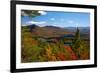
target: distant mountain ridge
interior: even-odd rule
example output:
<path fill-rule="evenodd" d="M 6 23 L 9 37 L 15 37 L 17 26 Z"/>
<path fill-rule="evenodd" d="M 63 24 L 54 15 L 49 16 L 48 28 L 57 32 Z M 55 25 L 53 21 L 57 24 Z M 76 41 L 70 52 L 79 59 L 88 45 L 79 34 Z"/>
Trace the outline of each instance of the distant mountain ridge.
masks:
<path fill-rule="evenodd" d="M 59 37 L 63 35 L 71 34 L 74 35 L 76 31 L 77 27 L 67 27 L 63 28 L 54 26 L 47 26 L 41 27 L 37 25 L 33 24 L 32 25 L 24 26 L 21 27 L 28 27 L 33 35 L 35 35 L 47 38 L 52 37 Z M 89 27 L 78 27 L 78 28 L 80 31 L 81 35 L 85 35 L 87 37 L 88 36 L 89 38 L 90 33 L 89 35 L 90 31 Z"/>
<path fill-rule="evenodd" d="M 67 30 L 67 31 L 74 32 L 78 29 L 77 28 L 80 30 L 80 33 L 89 33 L 90 31 L 90 27 L 68 27 L 63 28 Z"/>
<path fill-rule="evenodd" d="M 43 26 L 46 28 L 50 28 L 61 29 L 60 27 L 54 26 Z"/>
<path fill-rule="evenodd" d="M 22 26 L 22 27 L 26 27 L 29 28 L 32 34 L 35 35 L 47 38 L 52 37 L 59 37 L 63 35 L 70 34 L 74 34 L 71 32 L 66 32 L 68 31 L 64 29 L 59 27 L 53 26 L 47 26 L 41 27 L 34 24 L 26 26 Z"/>

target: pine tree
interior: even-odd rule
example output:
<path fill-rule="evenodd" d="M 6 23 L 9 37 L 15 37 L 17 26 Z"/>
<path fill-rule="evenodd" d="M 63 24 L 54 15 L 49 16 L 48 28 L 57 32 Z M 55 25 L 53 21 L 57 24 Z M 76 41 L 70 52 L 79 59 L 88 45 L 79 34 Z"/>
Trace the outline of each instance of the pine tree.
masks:
<path fill-rule="evenodd" d="M 33 18 L 41 15 L 38 11 L 39 10 L 22 10 L 21 13 L 22 18 L 23 17 L 27 16 L 30 17 L 30 21 L 33 21 Z M 30 27 L 30 31 L 32 34 L 33 28 L 34 27 L 36 26 L 33 25 L 31 26 Z"/>
<path fill-rule="evenodd" d="M 75 36 L 75 41 L 78 40 L 80 40 L 80 32 L 78 28 L 77 28 Z"/>
<path fill-rule="evenodd" d="M 73 45 L 74 49 L 76 49 L 80 47 L 80 43 L 81 41 L 80 36 L 80 32 L 78 28 L 77 28 L 74 39 L 73 40 Z"/>
<path fill-rule="evenodd" d="M 88 54 L 88 49 L 90 48 L 88 48 L 86 43 L 82 38 L 81 40 L 80 33 L 80 32 L 78 28 L 77 28 L 74 39 L 73 38 L 72 47 L 73 51 L 75 52 L 79 59 L 87 59 L 89 55 Z M 84 55 L 85 55 L 85 56 L 84 57 Z"/>
<path fill-rule="evenodd" d="M 73 40 L 72 45 L 73 51 L 78 55 L 76 56 L 80 57 L 78 49 L 80 48 L 81 43 L 80 32 L 78 28 L 77 28 L 74 39 Z"/>
<path fill-rule="evenodd" d="M 34 17 L 41 15 L 37 10 L 22 10 L 21 12 L 21 16 L 26 16 L 26 15 L 33 18 Z"/>

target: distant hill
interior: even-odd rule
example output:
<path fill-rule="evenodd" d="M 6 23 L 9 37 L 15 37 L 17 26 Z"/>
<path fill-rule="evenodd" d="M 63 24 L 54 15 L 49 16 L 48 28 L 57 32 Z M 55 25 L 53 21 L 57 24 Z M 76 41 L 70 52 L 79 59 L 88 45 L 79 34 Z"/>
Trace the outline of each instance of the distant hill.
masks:
<path fill-rule="evenodd" d="M 70 34 L 74 35 L 76 31 L 77 28 L 75 27 L 70 27 L 64 28 L 53 26 L 47 26 L 41 27 L 34 24 L 26 26 L 21 26 L 24 28 L 28 28 L 32 34 L 38 36 L 46 38 L 55 37 L 61 37 L 61 36 Z M 91 37 L 90 36 L 90 31 L 89 27 L 78 27 L 78 28 L 80 31 L 81 36 L 87 38 Z"/>
<path fill-rule="evenodd" d="M 29 28 L 31 33 L 34 35 L 40 36 L 45 38 L 54 37 L 59 37 L 63 35 L 69 34 L 73 34 L 73 33 L 68 31 L 65 29 L 59 27 L 53 26 L 48 26 L 40 27 L 34 24 L 33 25 L 23 26 L 21 26 L 25 28 L 25 27 Z"/>
<path fill-rule="evenodd" d="M 80 33 L 89 33 L 90 31 L 90 27 L 79 27 L 78 28 L 80 31 Z M 77 28 L 78 27 L 66 27 L 63 29 L 65 29 L 70 32 L 76 32 Z"/>
<path fill-rule="evenodd" d="M 25 26 L 25 27 L 32 28 L 40 27 L 34 24 L 29 25 Z"/>
<path fill-rule="evenodd" d="M 80 31 L 80 36 L 83 38 L 88 38 L 89 40 L 90 36 L 90 27 L 78 27 L 78 28 Z M 69 32 L 71 32 L 75 33 L 77 29 L 77 27 L 65 27 L 67 28 L 63 28 L 65 29 Z"/>
<path fill-rule="evenodd" d="M 45 28 L 56 29 L 62 29 L 60 27 L 54 26 L 44 26 Z"/>

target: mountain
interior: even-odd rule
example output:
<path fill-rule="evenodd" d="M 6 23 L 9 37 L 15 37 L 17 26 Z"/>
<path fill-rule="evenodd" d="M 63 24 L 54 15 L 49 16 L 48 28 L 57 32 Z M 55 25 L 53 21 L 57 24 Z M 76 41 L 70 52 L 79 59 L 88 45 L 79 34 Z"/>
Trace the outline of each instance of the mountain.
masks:
<path fill-rule="evenodd" d="M 53 26 L 47 26 L 41 27 L 34 24 L 26 26 L 22 26 L 22 27 L 26 27 L 24 29 L 27 27 L 29 30 L 33 35 L 42 37 L 46 38 L 55 37 L 59 37 L 67 35 L 75 35 L 76 30 L 77 28 L 75 27 L 68 27 L 64 28 Z M 80 29 L 80 33 L 81 37 L 85 38 L 89 38 L 90 36 L 90 31 L 89 27 L 78 27 L 79 31 Z"/>
<path fill-rule="evenodd" d="M 85 38 L 89 39 L 90 37 L 90 27 L 78 27 L 79 31 L 80 29 L 80 34 L 81 38 Z M 69 32 L 71 32 L 75 33 L 77 29 L 77 27 L 65 27 L 67 28 L 63 28 L 65 29 Z"/>
<path fill-rule="evenodd" d="M 55 37 L 59 37 L 63 35 L 69 34 L 73 34 L 73 33 L 68 31 L 65 29 L 59 27 L 53 26 L 48 26 L 40 27 L 34 24 L 33 25 L 23 26 L 21 27 L 27 27 L 33 35 L 35 35 L 46 38 Z"/>
<path fill-rule="evenodd" d="M 29 28 L 33 28 L 40 27 L 34 24 L 32 24 L 30 25 L 25 26 Z"/>
<path fill-rule="evenodd" d="M 54 26 L 44 26 L 45 28 L 54 29 L 62 29 L 60 27 Z"/>
<path fill-rule="evenodd" d="M 90 27 L 67 27 L 63 28 L 70 32 L 76 32 L 77 28 L 80 30 L 80 33 L 89 33 L 90 31 Z"/>

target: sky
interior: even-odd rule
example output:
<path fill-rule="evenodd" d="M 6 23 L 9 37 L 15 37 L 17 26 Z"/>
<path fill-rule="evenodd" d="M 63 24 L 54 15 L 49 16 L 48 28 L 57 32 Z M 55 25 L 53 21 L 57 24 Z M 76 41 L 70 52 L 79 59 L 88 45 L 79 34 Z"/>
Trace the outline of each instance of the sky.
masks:
<path fill-rule="evenodd" d="M 42 14 L 39 16 L 33 17 L 31 18 L 26 14 L 22 11 L 22 12 L 24 15 L 25 16 L 21 16 L 21 25 L 24 26 L 30 25 L 33 24 L 40 26 L 40 27 L 49 26 L 64 27 L 89 27 L 90 25 L 90 13 L 86 13 L 80 12 L 82 13 L 78 12 L 64 12 L 56 11 L 58 12 L 54 11 L 38 11 L 38 13 Z"/>

